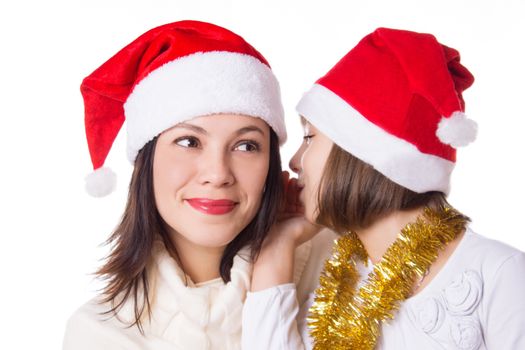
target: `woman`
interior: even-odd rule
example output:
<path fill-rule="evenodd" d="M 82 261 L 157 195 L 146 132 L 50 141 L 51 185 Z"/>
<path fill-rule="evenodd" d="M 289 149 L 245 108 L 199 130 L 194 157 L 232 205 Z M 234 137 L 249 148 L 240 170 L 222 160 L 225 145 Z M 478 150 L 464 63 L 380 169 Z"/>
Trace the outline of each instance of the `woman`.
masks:
<path fill-rule="evenodd" d="M 126 119 L 128 157 L 134 165 L 126 208 L 121 221 L 109 239 L 111 250 L 106 262 L 96 274 L 107 282 L 100 296 L 82 306 L 68 321 L 63 349 L 240 349 L 242 305 L 251 280 L 251 260 L 257 253 L 276 215 L 282 189 L 279 143 L 285 142 L 286 135 L 278 83 L 263 56 L 239 36 L 214 24 L 192 21 L 181 21 L 154 28 L 129 44 L 85 79 L 81 87 L 85 103 L 87 139 L 95 171 L 87 180 L 88 191 L 97 196 L 105 195 L 113 187 L 114 175 L 103 165 L 112 143 L 122 124 Z M 315 256 L 317 249 L 308 246 L 299 249 L 297 280 L 302 272 L 308 255 Z"/>
<path fill-rule="evenodd" d="M 469 227 L 469 218 L 450 206 L 446 200 L 457 147 L 465 145 L 475 138 L 476 125 L 465 117 L 462 92 L 473 83 L 473 76 L 460 62 L 459 52 L 440 44 L 432 35 L 384 28 L 380 28 L 364 38 L 306 93 L 298 105 L 305 131 L 304 142 L 289 164 L 300 176 L 290 184 L 290 199 L 299 194 L 299 202 L 304 204 L 304 219 L 297 217 L 281 222 L 272 230 L 254 267 L 252 286 L 243 311 L 243 344 L 246 349 L 497 349 L 525 349 L 525 278 L 525 253 L 474 233 Z M 291 280 L 295 245 L 315 233 L 315 224 L 325 225 L 343 236 L 335 244 L 332 258 L 325 264 L 318 289 L 308 297 L 300 296 Z M 289 211 L 300 213 L 296 200 Z M 250 342 L 257 335 L 258 343 Z"/>

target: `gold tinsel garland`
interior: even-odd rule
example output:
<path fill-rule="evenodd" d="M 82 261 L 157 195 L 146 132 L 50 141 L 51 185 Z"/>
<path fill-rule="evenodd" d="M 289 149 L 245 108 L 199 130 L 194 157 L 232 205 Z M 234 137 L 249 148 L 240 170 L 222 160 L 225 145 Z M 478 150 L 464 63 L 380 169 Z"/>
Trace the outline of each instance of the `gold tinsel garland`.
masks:
<path fill-rule="evenodd" d="M 337 240 L 331 260 L 326 261 L 323 273 L 320 278 L 320 286 L 316 291 L 315 301 L 311 308 L 308 323 L 314 342 L 314 350 L 341 350 L 345 349 L 370 350 L 374 348 L 380 334 L 381 323 L 388 319 L 392 319 L 401 302 L 410 296 L 417 280 L 423 278 L 441 250 L 459 234 L 464 231 L 468 220 L 452 207 L 446 207 L 439 210 L 425 209 L 423 214 L 415 222 L 404 227 L 396 241 L 389 247 L 378 264 L 376 264 L 365 282 L 356 293 L 356 287 L 360 277 L 356 267 L 358 262 L 367 263 L 368 256 L 364 247 L 355 233 L 351 232 Z"/>

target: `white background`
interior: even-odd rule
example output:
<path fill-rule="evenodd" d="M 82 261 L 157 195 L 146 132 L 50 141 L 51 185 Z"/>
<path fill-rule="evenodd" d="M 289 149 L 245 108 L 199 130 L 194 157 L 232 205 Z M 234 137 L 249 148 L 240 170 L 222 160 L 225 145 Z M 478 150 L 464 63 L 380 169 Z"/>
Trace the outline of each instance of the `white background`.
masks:
<path fill-rule="evenodd" d="M 91 171 L 83 128 L 83 104 L 79 90 L 80 80 L 128 43 L 150 28 L 176 20 L 195 19 L 213 22 L 237 32 L 255 46 L 268 59 L 281 83 L 290 141 L 281 149 L 285 165 L 301 141 L 302 133 L 294 108 L 301 94 L 364 36 L 379 26 L 383 26 L 434 33 L 444 44 L 460 49 L 463 63 L 475 74 L 476 82 L 465 94 L 468 115 L 479 123 L 479 136 L 475 143 L 459 151 L 450 202 L 472 217 L 477 231 L 525 250 L 525 233 L 521 225 L 525 198 L 523 162 L 524 139 L 525 23 L 524 2 L 519 0 L 483 1 L 448 0 L 432 1 L 321 1 L 203 1 L 113 1 L 109 0 L 71 1 L 20 1 L 0 4 L 0 156 L 1 162 L 0 279 L 0 349 L 60 349 L 66 318 L 101 286 L 91 275 L 107 251 L 101 245 L 118 221 L 124 205 L 131 167 L 126 161 L 123 136 L 118 138 L 107 162 L 119 175 L 118 191 L 105 199 L 92 199 L 83 190 L 83 177 Z"/>

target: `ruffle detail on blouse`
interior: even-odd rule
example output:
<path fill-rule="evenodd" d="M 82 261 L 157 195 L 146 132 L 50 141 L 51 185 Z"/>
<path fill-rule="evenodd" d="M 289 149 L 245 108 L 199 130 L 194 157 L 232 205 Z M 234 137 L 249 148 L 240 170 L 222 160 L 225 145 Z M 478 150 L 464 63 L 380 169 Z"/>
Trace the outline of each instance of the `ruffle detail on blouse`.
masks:
<path fill-rule="evenodd" d="M 438 294 L 428 296 L 411 307 L 409 314 L 413 323 L 428 335 L 443 344 L 448 344 L 450 349 L 471 350 L 477 350 L 482 344 L 483 338 L 480 324 L 476 311 L 481 301 L 483 290 L 483 282 L 478 272 L 471 270 L 467 270 L 455 277 L 451 283 Z"/>

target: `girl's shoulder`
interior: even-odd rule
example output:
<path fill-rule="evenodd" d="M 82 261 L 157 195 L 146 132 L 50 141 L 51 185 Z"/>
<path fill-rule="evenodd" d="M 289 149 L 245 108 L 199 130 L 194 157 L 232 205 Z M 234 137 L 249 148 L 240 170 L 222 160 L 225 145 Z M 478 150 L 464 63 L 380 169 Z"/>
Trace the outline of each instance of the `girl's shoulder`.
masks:
<path fill-rule="evenodd" d="M 409 299 L 407 304 L 417 304 L 431 297 L 435 297 L 439 300 L 445 301 L 447 305 L 457 302 L 462 305 L 469 299 L 473 304 L 468 308 L 476 306 L 482 300 L 489 301 L 489 296 L 494 295 L 503 290 L 510 290 L 519 289 L 525 291 L 525 284 L 514 276 L 525 275 L 525 253 L 511 246 L 499 241 L 488 238 L 475 232 L 471 228 L 467 228 L 465 234 L 452 254 L 438 273 L 424 289 Z"/>
<path fill-rule="evenodd" d="M 480 271 L 481 269 L 486 277 L 497 273 L 500 269 L 513 262 L 525 259 L 525 253 L 507 244 L 497 240 L 489 238 L 475 232 L 469 227 L 466 232 L 462 242 L 460 244 L 459 250 L 457 255 L 458 265 L 467 264 L 473 266 L 479 265 Z"/>
<path fill-rule="evenodd" d="M 477 349 L 482 347 L 483 341 L 488 349 L 502 341 L 506 344 L 500 348 L 519 348 L 510 345 L 521 332 L 520 328 L 525 320 L 525 304 L 522 299 L 525 294 L 525 279 L 521 277 L 525 274 L 525 253 L 509 245 L 481 235 L 468 228 L 456 249 L 436 277 L 421 292 L 406 300 L 401 310 L 405 321 L 399 321 L 397 326 L 392 328 L 390 333 L 399 332 L 399 327 L 406 329 L 417 329 L 419 335 L 431 339 L 433 343 L 454 344 L 459 348 Z M 505 333 L 508 338 L 500 336 Z"/>

